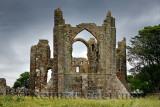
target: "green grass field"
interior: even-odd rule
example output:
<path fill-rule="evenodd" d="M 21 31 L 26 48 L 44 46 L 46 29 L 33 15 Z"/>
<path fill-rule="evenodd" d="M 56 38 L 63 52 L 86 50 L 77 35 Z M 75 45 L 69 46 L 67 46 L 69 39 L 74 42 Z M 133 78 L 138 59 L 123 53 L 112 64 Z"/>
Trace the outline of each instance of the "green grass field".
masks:
<path fill-rule="evenodd" d="M 13 97 L 9 95 L 7 96 L 0 96 L 0 107 L 160 107 L 160 99 L 156 98 L 151 98 L 129 99 L 95 99 L 81 99 L 83 98 L 71 99 L 54 98 L 42 98 L 44 99 L 39 98 L 23 97 Z"/>

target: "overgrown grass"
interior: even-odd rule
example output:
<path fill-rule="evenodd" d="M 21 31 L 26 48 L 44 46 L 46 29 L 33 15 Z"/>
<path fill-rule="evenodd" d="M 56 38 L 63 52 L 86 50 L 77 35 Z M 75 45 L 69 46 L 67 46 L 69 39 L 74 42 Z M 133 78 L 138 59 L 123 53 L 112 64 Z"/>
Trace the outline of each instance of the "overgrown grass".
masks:
<path fill-rule="evenodd" d="M 160 99 L 151 97 L 149 98 L 131 99 L 96 99 L 81 99 L 83 98 L 71 99 L 54 98 L 42 98 L 44 99 L 39 98 L 23 97 L 19 97 L 8 95 L 6 96 L 0 96 L 0 107 L 160 107 Z"/>

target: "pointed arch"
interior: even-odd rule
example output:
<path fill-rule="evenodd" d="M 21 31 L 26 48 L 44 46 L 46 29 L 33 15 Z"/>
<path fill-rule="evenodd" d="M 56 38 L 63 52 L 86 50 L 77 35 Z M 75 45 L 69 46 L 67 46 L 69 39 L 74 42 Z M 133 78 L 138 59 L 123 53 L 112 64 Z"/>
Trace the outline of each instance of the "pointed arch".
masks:
<path fill-rule="evenodd" d="M 84 30 L 85 30 L 92 34 L 96 39 L 99 44 L 100 42 L 100 40 L 99 39 L 93 31 L 88 29 L 89 28 L 80 28 L 82 29 L 78 29 L 78 31 L 77 31 L 72 35 L 70 39 L 70 44 L 77 35 L 78 34 Z"/>

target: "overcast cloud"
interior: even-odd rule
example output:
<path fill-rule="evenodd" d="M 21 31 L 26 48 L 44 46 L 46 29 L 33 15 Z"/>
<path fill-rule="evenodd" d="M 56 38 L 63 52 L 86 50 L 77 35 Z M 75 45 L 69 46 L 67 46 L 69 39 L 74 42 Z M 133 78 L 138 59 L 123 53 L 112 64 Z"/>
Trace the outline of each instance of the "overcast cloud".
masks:
<path fill-rule="evenodd" d="M 121 41 L 123 37 L 126 37 L 128 45 L 131 37 L 133 37 L 138 34 L 138 31 L 146 26 L 152 26 L 160 24 L 160 0 L 0 0 L 0 78 L 6 78 L 7 82 L 7 85 L 12 86 L 14 82 L 19 76 L 19 75 L 25 71 L 29 71 L 30 57 L 30 47 L 37 44 L 39 39 L 45 39 L 49 40 L 49 43 L 53 54 L 53 48 L 52 44 L 53 40 L 54 10 L 60 7 L 63 12 L 63 16 L 67 24 L 71 24 L 73 27 L 81 23 L 94 23 L 99 26 L 102 25 L 104 19 L 105 19 L 108 10 L 112 11 L 112 16 L 116 18 L 117 37 L 117 41 Z M 84 47 L 81 52 L 85 54 L 86 50 Z M 79 53 L 76 49 L 77 54 Z M 78 45 L 74 47 L 78 47 Z"/>

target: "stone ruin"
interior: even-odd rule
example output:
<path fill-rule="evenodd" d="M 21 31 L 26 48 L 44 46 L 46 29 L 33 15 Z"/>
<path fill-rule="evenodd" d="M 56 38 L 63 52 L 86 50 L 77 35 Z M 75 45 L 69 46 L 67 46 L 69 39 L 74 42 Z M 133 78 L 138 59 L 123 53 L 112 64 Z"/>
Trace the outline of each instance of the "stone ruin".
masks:
<path fill-rule="evenodd" d="M 29 95 L 30 90 L 24 87 L 19 88 L 15 89 L 10 87 L 6 85 L 6 79 L 4 78 L 0 78 L 0 95 L 9 95 L 7 94 L 15 95 L 24 96 Z"/>
<path fill-rule="evenodd" d="M 130 87 L 131 87 L 129 83 L 126 82 L 127 78 L 127 74 L 126 70 L 127 72 L 126 63 L 126 40 L 124 37 L 123 40 L 120 42 L 118 42 L 118 48 L 116 48 L 116 74 L 119 79 L 125 86 L 130 93 L 131 91 Z"/>
<path fill-rule="evenodd" d="M 10 91 L 10 87 L 6 85 L 6 79 L 4 78 L 0 78 L 0 95 L 7 95 Z"/>
<path fill-rule="evenodd" d="M 39 40 L 38 44 L 31 47 L 30 62 L 30 85 L 31 95 L 53 96 L 62 97 L 72 97 L 76 96 L 86 98 L 90 97 L 91 98 L 101 98 L 123 96 L 123 95 L 130 96 L 129 90 L 129 86 L 126 82 L 126 42 L 125 38 L 120 42 L 118 43 L 118 47 L 116 50 L 116 35 L 115 18 L 111 17 L 111 13 L 109 10 L 102 25 L 103 26 L 97 26 L 93 23 L 84 23 L 80 24 L 73 28 L 70 24 L 65 24 L 65 20 L 63 18 L 62 12 L 59 8 L 54 11 L 54 22 L 53 37 L 54 41 L 53 45 L 53 58 L 51 58 L 51 54 L 50 47 L 48 44 L 48 40 Z M 79 41 L 85 44 L 87 48 L 87 58 L 76 58 L 72 56 L 72 44 Z M 84 30 L 86 30 L 92 34 L 96 38 L 90 38 L 89 42 L 81 38 L 75 38 L 77 34 Z M 52 73 L 51 78 L 47 84 L 47 73 L 51 68 Z"/>

